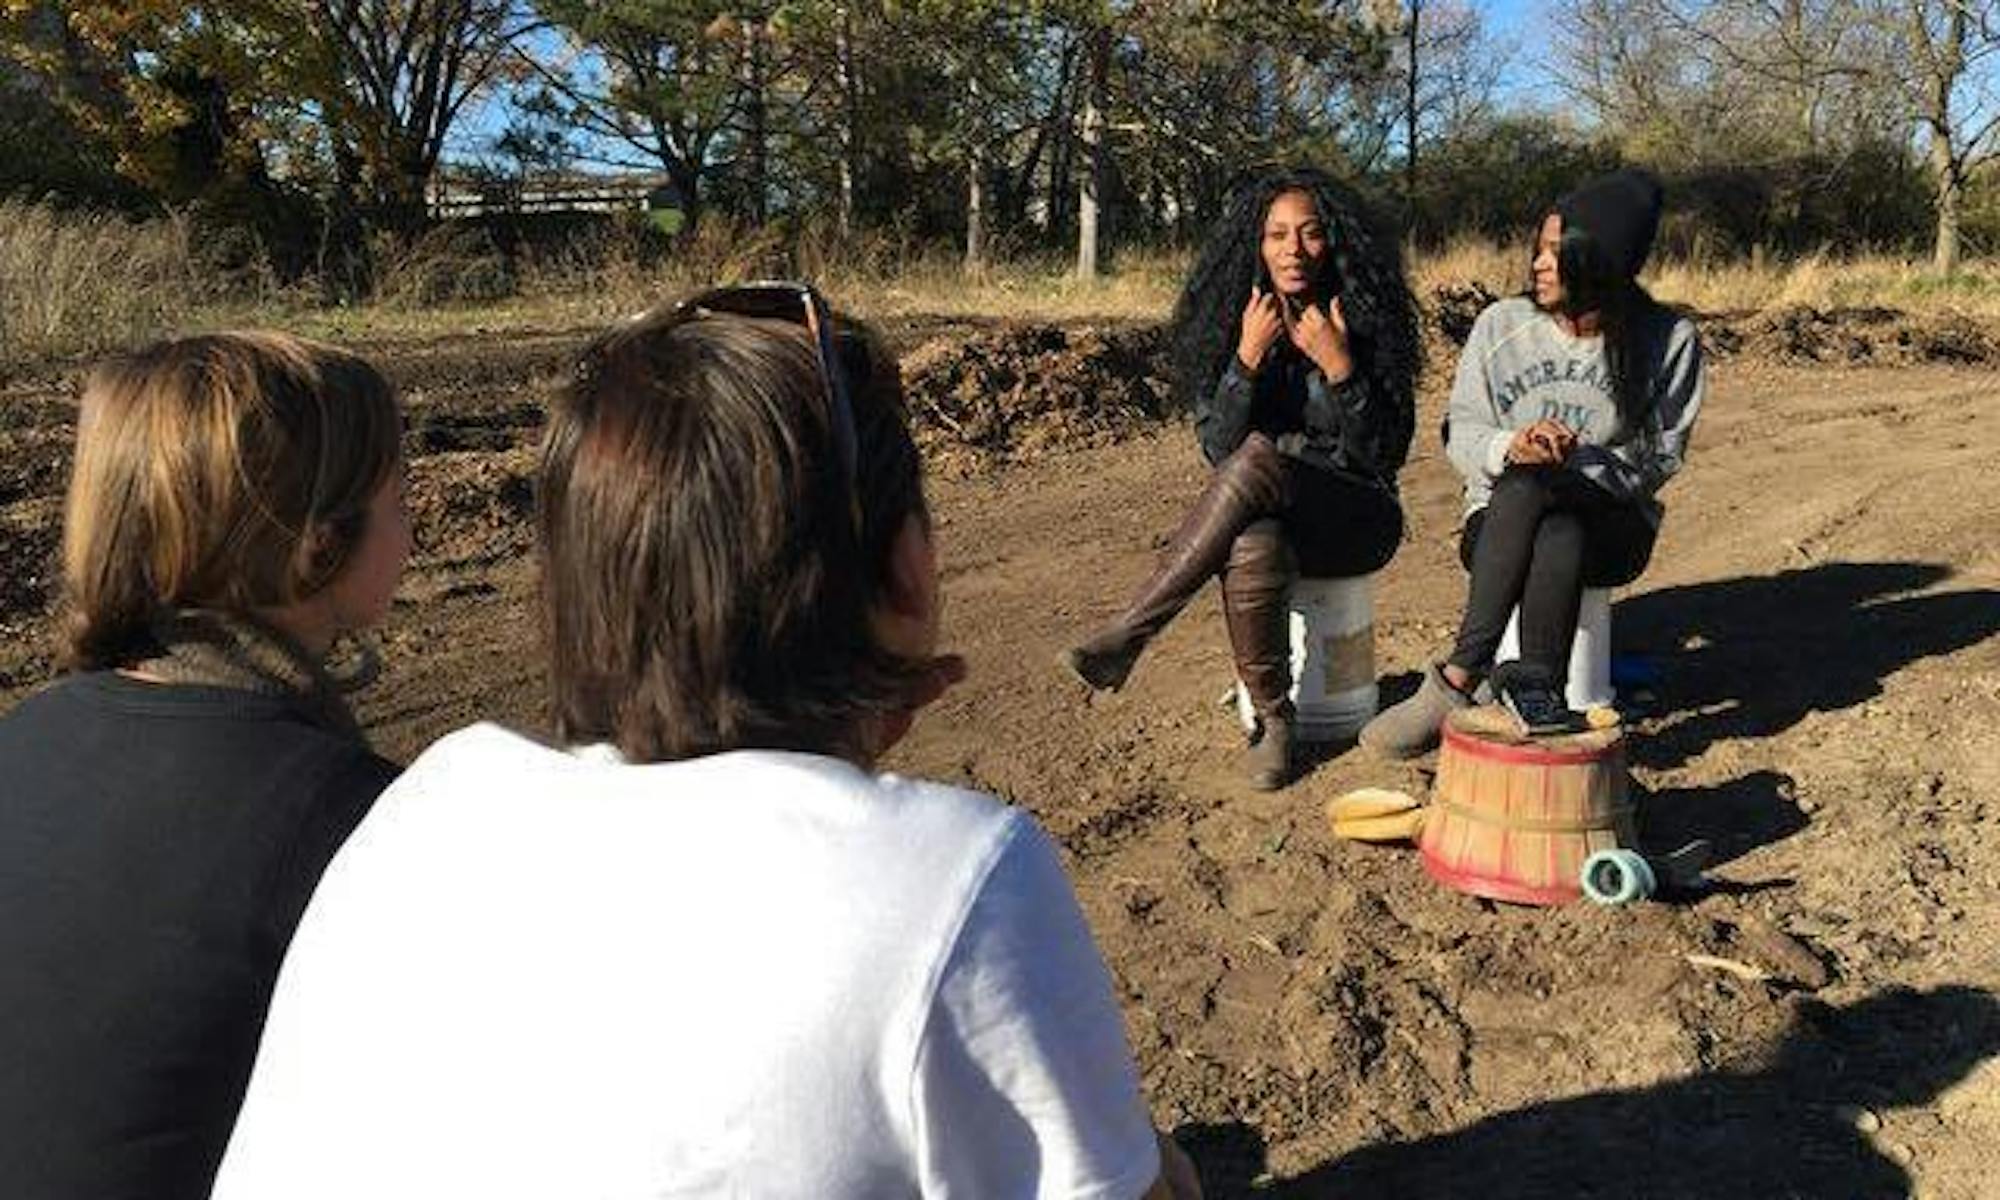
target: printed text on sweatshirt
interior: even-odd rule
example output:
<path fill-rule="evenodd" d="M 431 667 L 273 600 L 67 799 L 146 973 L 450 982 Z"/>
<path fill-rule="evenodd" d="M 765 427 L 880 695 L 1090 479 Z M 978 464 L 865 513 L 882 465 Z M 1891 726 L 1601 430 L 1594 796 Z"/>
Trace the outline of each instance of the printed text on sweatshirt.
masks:
<path fill-rule="evenodd" d="M 1643 506 L 1656 522 L 1660 511 L 1653 494 L 1681 467 L 1703 395 L 1701 348 L 1693 321 L 1664 310 L 1648 324 L 1641 345 L 1653 384 L 1647 437 L 1623 427 L 1614 400 L 1603 337 L 1576 337 L 1526 298 L 1514 297 L 1490 305 L 1477 319 L 1462 353 L 1449 402 L 1448 456 L 1465 481 L 1465 511 L 1482 509 L 1490 497 L 1492 481 L 1506 470 L 1506 453 L 1516 431 L 1543 419 L 1556 419 L 1577 432 L 1578 444 L 1569 465 L 1615 496 Z"/>

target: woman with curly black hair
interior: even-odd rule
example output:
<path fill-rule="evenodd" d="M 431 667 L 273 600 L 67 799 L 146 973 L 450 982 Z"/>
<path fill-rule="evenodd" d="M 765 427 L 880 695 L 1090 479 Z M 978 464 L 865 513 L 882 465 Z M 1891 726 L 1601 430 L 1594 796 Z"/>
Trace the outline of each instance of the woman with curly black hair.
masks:
<path fill-rule="evenodd" d="M 1394 242 L 1380 234 L 1359 196 L 1320 170 L 1293 168 L 1262 175 L 1237 188 L 1208 238 L 1179 301 L 1172 329 L 1176 398 L 1194 413 L 1199 446 L 1216 471 L 1177 531 L 1157 568 L 1121 615 L 1064 656 L 1068 668 L 1095 690 L 1121 688 L 1145 646 L 1212 575 L 1221 578 L 1228 631 L 1240 678 L 1257 713 L 1259 730 L 1248 760 L 1251 785 L 1270 790 L 1289 780 L 1293 718 L 1286 618 L 1287 592 L 1295 577 L 1346 577 L 1378 571 L 1394 554 L 1404 528 L 1395 482 L 1413 434 L 1415 380 L 1420 360 L 1416 311 Z"/>

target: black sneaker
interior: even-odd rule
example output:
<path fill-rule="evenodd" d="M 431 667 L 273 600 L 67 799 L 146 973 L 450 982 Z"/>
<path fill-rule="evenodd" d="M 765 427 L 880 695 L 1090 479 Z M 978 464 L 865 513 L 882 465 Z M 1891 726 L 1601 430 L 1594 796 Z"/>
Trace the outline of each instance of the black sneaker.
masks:
<path fill-rule="evenodd" d="M 1520 723 L 1524 735 L 1532 737 L 1578 732 L 1588 727 L 1584 715 L 1568 708 L 1550 673 L 1532 664 L 1517 661 L 1501 664 L 1495 668 L 1491 680 L 1499 701 Z"/>

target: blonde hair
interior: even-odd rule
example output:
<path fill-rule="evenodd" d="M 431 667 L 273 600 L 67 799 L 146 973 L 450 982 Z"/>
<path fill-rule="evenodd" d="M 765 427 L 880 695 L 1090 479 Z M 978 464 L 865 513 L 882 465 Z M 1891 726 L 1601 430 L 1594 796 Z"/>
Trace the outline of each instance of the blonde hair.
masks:
<path fill-rule="evenodd" d="M 215 333 L 161 342 L 95 369 L 84 390 L 63 536 L 68 666 L 99 669 L 132 663 L 149 651 L 154 619 L 176 609 L 203 608 L 238 613 L 297 602 L 327 586 L 348 562 L 364 530 L 370 500 L 400 462 L 401 417 L 394 389 L 370 363 L 347 351 L 276 332 Z"/>

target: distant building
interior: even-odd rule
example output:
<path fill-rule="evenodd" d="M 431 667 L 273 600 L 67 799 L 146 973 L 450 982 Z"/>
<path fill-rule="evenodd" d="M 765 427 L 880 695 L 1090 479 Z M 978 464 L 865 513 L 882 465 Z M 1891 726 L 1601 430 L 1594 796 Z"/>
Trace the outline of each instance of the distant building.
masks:
<path fill-rule="evenodd" d="M 516 179 L 485 172 L 446 169 L 437 173 L 426 188 L 430 216 L 441 219 L 513 213 L 661 212 L 657 198 L 670 195 L 675 213 L 679 212 L 679 193 L 661 172 L 637 172 L 614 175 L 567 172 Z"/>

